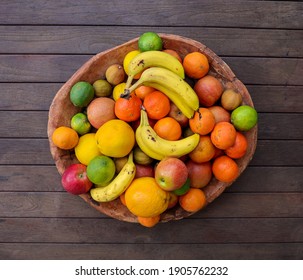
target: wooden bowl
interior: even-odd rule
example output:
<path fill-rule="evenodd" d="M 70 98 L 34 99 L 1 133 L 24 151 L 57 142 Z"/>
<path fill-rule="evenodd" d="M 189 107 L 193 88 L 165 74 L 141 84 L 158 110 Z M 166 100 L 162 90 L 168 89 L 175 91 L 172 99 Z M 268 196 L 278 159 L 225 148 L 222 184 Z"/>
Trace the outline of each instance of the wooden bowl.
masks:
<path fill-rule="evenodd" d="M 125 54 L 137 48 L 138 37 L 134 39 L 121 45 L 100 53 L 94 56 L 83 65 L 59 90 L 53 100 L 49 110 L 48 131 L 48 135 L 51 153 L 59 173 L 62 175 L 65 169 L 70 165 L 78 162 L 73 151 L 62 150 L 56 147 L 52 142 L 51 137 L 54 130 L 60 126 L 70 126 L 71 117 L 80 110 L 71 103 L 69 97 L 69 93 L 72 86 L 79 81 L 86 81 L 92 83 L 96 80 L 101 78 L 105 78 L 105 72 L 108 67 L 115 63 L 122 64 Z M 201 43 L 185 37 L 167 34 L 159 34 L 163 41 L 164 48 L 176 50 L 182 58 L 189 52 L 197 51 L 206 55 L 210 63 L 210 69 L 209 73 L 219 79 L 225 87 L 237 90 L 242 96 L 243 100 L 243 104 L 249 105 L 253 107 L 253 103 L 248 91 L 241 81 L 237 79 L 235 75 L 226 63 L 211 50 Z M 131 222 L 137 222 L 137 218 L 129 212 L 127 208 L 117 198 L 115 201 L 104 203 L 95 202 L 88 193 L 79 196 L 83 199 L 91 206 L 97 210 L 113 218 L 124 221 Z M 257 140 L 257 125 L 246 134 L 248 141 L 248 149 L 246 155 L 237 161 L 240 171 L 240 175 L 244 171 L 252 158 L 255 151 Z M 218 182 L 214 177 L 209 184 L 203 189 L 206 195 L 207 201 L 209 204 L 216 198 L 228 187 L 233 183 Z M 184 211 L 179 205 L 161 214 L 161 222 L 181 219 L 194 214 Z"/>

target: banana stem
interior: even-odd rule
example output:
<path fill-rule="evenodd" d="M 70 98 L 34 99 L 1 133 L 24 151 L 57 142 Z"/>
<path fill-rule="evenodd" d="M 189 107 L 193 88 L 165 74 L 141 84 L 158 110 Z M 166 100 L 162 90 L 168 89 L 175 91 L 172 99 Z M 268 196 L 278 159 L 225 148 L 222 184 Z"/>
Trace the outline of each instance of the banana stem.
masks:
<path fill-rule="evenodd" d="M 127 80 L 126 83 L 125 88 L 128 89 L 130 87 L 133 80 L 133 75 L 129 75 Z"/>

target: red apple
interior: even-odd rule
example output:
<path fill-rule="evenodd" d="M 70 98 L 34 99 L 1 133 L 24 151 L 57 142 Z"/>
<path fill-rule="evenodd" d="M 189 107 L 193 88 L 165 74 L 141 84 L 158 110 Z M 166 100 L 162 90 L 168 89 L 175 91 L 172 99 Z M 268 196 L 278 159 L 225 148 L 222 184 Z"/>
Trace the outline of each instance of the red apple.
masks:
<path fill-rule="evenodd" d="M 211 164 L 208 160 L 208 162 L 200 163 L 195 163 L 194 161 L 190 160 L 186 163 L 186 165 L 188 170 L 191 186 L 191 187 L 196 188 L 202 188 L 206 186 L 210 181 L 212 177 L 212 169 Z"/>
<path fill-rule="evenodd" d="M 135 164 L 136 168 L 136 171 L 135 178 L 146 177 L 154 177 L 154 169 L 152 165 L 147 165 Z"/>
<path fill-rule="evenodd" d="M 197 94 L 201 105 L 208 107 L 214 105 L 221 96 L 223 92 L 223 87 L 220 81 L 214 77 L 210 75 L 207 75 L 197 81 L 194 87 L 194 89 L 196 93 Z"/>
<path fill-rule="evenodd" d="M 227 110 L 220 106 L 212 106 L 208 108 L 213 114 L 215 118 L 216 123 L 224 121 L 225 122 L 230 122 L 230 112 L 227 111 Z"/>
<path fill-rule="evenodd" d="M 172 208 L 178 203 L 178 196 L 172 192 L 169 192 L 169 201 L 167 209 L 171 209 Z"/>
<path fill-rule="evenodd" d="M 170 110 L 168 116 L 174 118 L 181 126 L 182 127 L 187 127 L 189 122 L 189 120 L 180 110 L 174 103 L 171 103 Z"/>
<path fill-rule="evenodd" d="M 186 181 L 188 177 L 188 171 L 186 166 L 184 162 L 180 159 L 171 157 L 168 157 L 161 160 L 156 167 L 155 172 L 155 179 L 158 185 L 163 189 L 167 191 L 172 191 L 180 188 Z"/>
<path fill-rule="evenodd" d="M 72 164 L 65 170 L 62 176 L 61 181 L 62 184 L 64 189 L 68 192 L 75 195 L 79 195 L 85 193 L 89 191 L 93 184 L 88 178 L 87 176 L 86 169 L 86 165 L 80 164 Z"/>

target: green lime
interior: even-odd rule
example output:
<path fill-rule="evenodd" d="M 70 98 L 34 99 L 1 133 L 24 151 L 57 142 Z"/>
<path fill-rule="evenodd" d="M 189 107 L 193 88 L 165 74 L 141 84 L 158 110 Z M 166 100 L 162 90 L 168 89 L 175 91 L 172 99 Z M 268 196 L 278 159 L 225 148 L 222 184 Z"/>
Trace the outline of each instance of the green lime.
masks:
<path fill-rule="evenodd" d="M 74 115 L 71 120 L 71 126 L 75 131 L 81 135 L 83 135 L 89 132 L 91 128 L 91 126 L 90 122 L 89 122 L 86 114 L 82 113 L 78 113 Z"/>
<path fill-rule="evenodd" d="M 89 83 L 84 81 L 80 81 L 73 85 L 70 92 L 70 99 L 73 104 L 77 107 L 85 107 L 91 102 L 94 97 L 94 90 L 93 86 Z"/>
<path fill-rule="evenodd" d="M 182 187 L 178 189 L 173 191 L 173 193 L 177 195 L 178 196 L 179 196 L 183 195 L 189 191 L 190 187 L 190 179 L 188 178 Z"/>
<path fill-rule="evenodd" d="M 111 84 L 108 81 L 100 79 L 98 80 L 97 80 L 93 83 L 93 87 L 95 92 L 95 95 L 98 97 L 105 97 L 110 96 L 112 92 L 112 88 Z"/>
<path fill-rule="evenodd" d="M 157 33 L 151 32 L 145 32 L 147 33 L 143 33 L 139 38 L 138 43 L 138 47 L 141 52 L 154 50 L 158 50 L 158 51 L 162 50 L 163 44 L 162 40 Z"/>
<path fill-rule="evenodd" d="M 115 164 L 113 160 L 109 157 L 102 155 L 101 156 L 97 156 L 90 161 L 87 167 L 87 175 L 90 181 L 94 183 L 95 184 L 101 185 L 105 185 L 111 181 L 115 174 Z"/>
<path fill-rule="evenodd" d="M 247 105 L 242 105 L 233 110 L 231 116 L 231 121 L 237 130 L 242 131 L 247 131 L 254 127 L 257 123 L 258 119 L 258 115 L 256 110 L 252 107 Z"/>

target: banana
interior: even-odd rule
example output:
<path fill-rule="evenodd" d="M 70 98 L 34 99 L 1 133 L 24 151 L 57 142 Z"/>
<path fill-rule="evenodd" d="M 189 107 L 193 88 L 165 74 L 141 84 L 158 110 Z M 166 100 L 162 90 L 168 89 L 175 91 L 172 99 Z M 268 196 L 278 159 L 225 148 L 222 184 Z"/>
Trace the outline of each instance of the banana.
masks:
<path fill-rule="evenodd" d="M 133 153 L 132 151 L 129 155 L 128 160 L 119 173 L 107 186 L 94 188 L 90 190 L 91 197 L 96 201 L 101 202 L 108 202 L 116 199 L 117 198 L 126 190 L 133 180 L 135 176 L 136 169 L 135 165 L 133 161 Z"/>
<path fill-rule="evenodd" d="M 165 68 L 170 70 L 183 79 L 185 78 L 184 68 L 181 62 L 170 54 L 160 51 L 147 51 L 139 54 L 134 57 L 129 64 L 128 75 L 128 79 L 126 83 L 126 89 L 130 86 L 134 76 L 146 69 L 150 67 L 154 67 L 155 66 Z"/>
<path fill-rule="evenodd" d="M 154 84 L 154 86 L 160 85 L 165 94 L 178 106 L 182 112 L 182 106 L 179 107 L 176 103 L 184 103 L 188 107 L 195 111 L 199 108 L 199 100 L 197 95 L 190 85 L 187 82 L 171 71 L 164 68 L 158 67 L 151 67 L 143 72 L 139 80 L 130 87 L 126 88 L 126 92 L 132 92 L 138 87 L 142 85 Z"/>
<path fill-rule="evenodd" d="M 136 139 L 139 146 L 146 154 L 153 158 L 157 160 L 161 160 L 165 157 L 171 156 L 172 157 L 180 157 L 189 153 L 199 144 L 200 134 L 194 134 L 181 140 L 171 141 L 164 139 L 157 135 L 157 134 L 149 124 L 147 114 L 145 110 L 141 108 L 141 117 L 140 124 L 136 131 Z"/>

